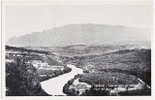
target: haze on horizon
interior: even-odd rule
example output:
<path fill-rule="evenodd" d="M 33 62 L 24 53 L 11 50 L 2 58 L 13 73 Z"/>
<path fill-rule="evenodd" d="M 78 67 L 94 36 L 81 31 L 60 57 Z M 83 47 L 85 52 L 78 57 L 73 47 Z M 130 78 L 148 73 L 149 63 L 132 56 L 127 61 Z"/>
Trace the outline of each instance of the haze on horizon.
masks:
<path fill-rule="evenodd" d="M 149 28 L 151 29 L 153 25 L 153 10 L 152 6 L 148 5 L 105 5 L 101 6 L 101 5 L 97 6 L 89 5 L 88 6 L 84 5 L 71 5 L 67 6 L 67 5 L 62 6 L 58 5 L 56 6 L 44 5 L 40 6 L 24 5 L 25 6 L 17 5 L 18 6 L 12 5 L 8 5 L 5 9 L 5 39 L 7 42 L 10 38 L 22 35 L 29 34 L 32 32 L 40 32 L 44 30 L 51 29 L 55 27 L 57 27 L 70 24 L 82 24 L 91 23 L 98 24 L 119 25 L 142 28 Z"/>

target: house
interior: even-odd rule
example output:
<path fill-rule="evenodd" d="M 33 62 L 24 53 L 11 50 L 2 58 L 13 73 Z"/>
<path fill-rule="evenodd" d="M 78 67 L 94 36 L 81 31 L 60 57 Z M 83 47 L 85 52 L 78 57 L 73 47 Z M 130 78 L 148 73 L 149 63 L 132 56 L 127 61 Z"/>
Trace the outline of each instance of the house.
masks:
<path fill-rule="evenodd" d="M 70 89 L 74 89 L 77 93 L 78 91 L 78 95 L 80 95 L 84 93 L 85 91 L 90 89 L 91 87 L 92 86 L 84 82 L 80 82 L 79 79 L 79 78 L 75 80 L 74 81 L 70 87 L 68 88 Z"/>
<path fill-rule="evenodd" d="M 52 70 L 64 70 L 64 66 L 51 66 Z"/>
<path fill-rule="evenodd" d="M 31 62 L 34 67 L 38 69 L 39 68 L 40 69 L 44 69 L 49 67 L 49 64 L 40 60 L 32 60 Z"/>

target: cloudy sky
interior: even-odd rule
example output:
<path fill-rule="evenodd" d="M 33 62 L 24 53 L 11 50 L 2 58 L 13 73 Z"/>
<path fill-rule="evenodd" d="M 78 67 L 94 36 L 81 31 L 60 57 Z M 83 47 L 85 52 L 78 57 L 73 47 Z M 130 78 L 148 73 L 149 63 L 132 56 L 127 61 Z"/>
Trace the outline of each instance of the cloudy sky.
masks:
<path fill-rule="evenodd" d="M 47 4 L 42 5 L 42 4 L 37 5 L 33 4 L 29 4 L 23 5 L 22 3 L 18 4 L 14 4 L 12 5 L 8 3 L 4 6 L 4 10 L 5 22 L 4 21 L 5 29 L 5 33 L 6 41 L 10 38 L 16 36 L 18 36 L 31 33 L 32 32 L 37 32 L 53 28 L 53 27 L 62 26 L 68 24 L 89 23 L 117 25 L 122 25 L 135 27 L 148 28 L 152 28 L 153 22 L 153 12 L 152 5 L 150 5 L 149 0 L 142 0 L 143 1 L 148 1 L 148 3 L 142 3 L 144 2 L 134 4 L 134 3 L 129 4 L 127 3 L 118 4 L 118 2 L 111 2 L 114 0 L 111 0 L 110 4 L 104 4 L 104 1 L 102 4 L 98 5 L 79 5 L 66 5 L 68 4 L 62 5 L 63 4 L 59 5 L 60 4 L 54 5 Z"/>

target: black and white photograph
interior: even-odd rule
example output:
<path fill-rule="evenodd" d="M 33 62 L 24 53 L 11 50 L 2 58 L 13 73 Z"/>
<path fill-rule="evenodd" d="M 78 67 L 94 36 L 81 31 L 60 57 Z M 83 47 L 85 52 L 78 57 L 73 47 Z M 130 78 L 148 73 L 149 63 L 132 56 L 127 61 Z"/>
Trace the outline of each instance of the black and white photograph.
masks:
<path fill-rule="evenodd" d="M 151 35 L 153 32 L 153 5 L 152 0 L 103 0 L 103 2 L 98 4 L 92 3 L 77 3 L 72 4 L 68 3 L 57 3 L 53 4 L 51 3 L 47 4 L 39 3 L 37 6 L 37 2 L 33 3 L 15 2 L 5 2 L 3 6 L 5 41 L 5 91 L 5 96 L 9 97 L 10 96 L 151 96 L 152 87 L 151 72 Z"/>

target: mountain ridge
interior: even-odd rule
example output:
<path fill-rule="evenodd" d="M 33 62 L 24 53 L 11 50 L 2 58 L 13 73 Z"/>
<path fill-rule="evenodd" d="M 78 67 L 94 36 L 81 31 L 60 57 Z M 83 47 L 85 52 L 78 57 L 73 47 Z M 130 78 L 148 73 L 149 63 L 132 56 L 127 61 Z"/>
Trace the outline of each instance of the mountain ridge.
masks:
<path fill-rule="evenodd" d="M 71 24 L 67 25 L 50 29 L 49 30 L 45 30 L 41 32 L 33 32 L 30 34 L 26 34 L 22 36 L 11 38 L 7 43 L 7 45 L 20 46 L 62 46 L 78 44 L 95 44 L 114 43 L 119 42 L 138 41 L 150 41 L 150 31 L 148 30 L 141 29 L 130 27 L 123 26 L 117 25 L 119 26 L 113 25 L 95 24 Z"/>

